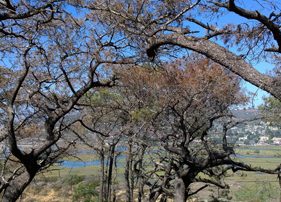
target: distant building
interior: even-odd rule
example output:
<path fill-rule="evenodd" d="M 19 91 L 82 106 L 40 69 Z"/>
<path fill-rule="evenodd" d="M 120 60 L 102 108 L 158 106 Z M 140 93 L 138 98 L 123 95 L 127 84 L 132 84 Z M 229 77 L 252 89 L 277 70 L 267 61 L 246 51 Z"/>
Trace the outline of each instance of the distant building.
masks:
<path fill-rule="evenodd" d="M 277 145 L 281 145 L 281 138 L 275 137 L 273 138 L 272 139 L 272 143 Z"/>
<path fill-rule="evenodd" d="M 274 126 L 269 126 L 269 128 L 268 126 L 269 130 L 274 131 L 278 131 L 280 129 L 278 127 Z"/>
<path fill-rule="evenodd" d="M 247 136 L 243 136 L 245 137 L 239 137 L 238 141 L 240 141 L 244 142 L 247 138 Z"/>
<path fill-rule="evenodd" d="M 263 145 L 268 144 L 269 138 L 268 136 L 260 136 L 259 140 L 257 144 L 259 145 Z"/>
<path fill-rule="evenodd" d="M 260 140 L 258 141 L 263 142 L 265 142 L 269 140 L 269 137 L 267 136 L 260 136 Z"/>

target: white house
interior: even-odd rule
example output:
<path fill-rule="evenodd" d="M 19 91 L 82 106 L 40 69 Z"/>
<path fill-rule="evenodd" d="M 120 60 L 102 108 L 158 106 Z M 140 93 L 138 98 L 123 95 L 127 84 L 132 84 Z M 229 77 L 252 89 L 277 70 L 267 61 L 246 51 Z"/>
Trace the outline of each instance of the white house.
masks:
<path fill-rule="evenodd" d="M 273 145 L 274 144 L 276 144 L 281 145 L 281 138 L 276 137 L 272 138 Z"/>

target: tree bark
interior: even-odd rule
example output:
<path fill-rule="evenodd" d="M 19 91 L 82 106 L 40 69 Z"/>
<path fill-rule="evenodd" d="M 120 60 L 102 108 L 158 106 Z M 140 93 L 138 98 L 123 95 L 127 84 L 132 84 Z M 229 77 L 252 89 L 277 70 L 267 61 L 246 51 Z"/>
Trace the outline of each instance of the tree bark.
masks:
<path fill-rule="evenodd" d="M 36 174 L 32 175 L 25 171 L 25 172 L 21 174 L 17 177 L 10 181 L 9 184 L 3 193 L 2 202 L 15 202 L 21 195 L 25 189 L 31 182 Z"/>
<path fill-rule="evenodd" d="M 129 141 L 128 156 L 126 160 L 125 176 L 126 184 L 126 201 L 128 202 L 132 202 L 133 200 L 133 191 L 134 187 L 133 186 L 134 182 L 131 180 L 133 180 L 132 171 L 132 145 L 131 141 Z"/>
<path fill-rule="evenodd" d="M 142 202 L 144 194 L 144 188 L 145 182 L 143 174 L 143 161 L 146 148 L 146 146 L 142 145 L 141 150 L 139 157 L 139 159 L 137 163 L 135 163 L 135 166 L 139 168 L 134 168 L 135 171 L 137 171 L 138 187 L 138 202 Z"/>
<path fill-rule="evenodd" d="M 164 35 L 155 39 L 147 51 L 156 51 L 160 46 L 167 45 L 173 45 L 188 49 L 204 55 L 214 61 L 228 69 L 245 80 L 249 82 L 257 87 L 262 89 L 266 91 L 271 94 L 278 99 L 281 100 L 281 93 L 280 88 L 273 77 L 263 74 L 259 72 L 242 58 L 231 52 L 227 49 L 211 41 L 206 39 L 187 36 L 180 34 L 174 33 L 176 34 Z"/>
<path fill-rule="evenodd" d="M 107 181 L 107 185 L 106 189 L 107 195 L 106 201 L 111 201 L 111 195 L 112 177 L 114 161 L 115 149 L 115 144 L 114 144 L 110 146 L 109 160 L 108 171 Z"/>
<path fill-rule="evenodd" d="M 105 163 L 104 158 L 104 153 L 103 148 L 99 153 L 101 165 L 101 169 L 100 184 L 99 197 L 99 201 L 102 202 L 103 202 L 105 197 L 104 195 L 105 179 L 105 171 L 104 166 L 105 168 L 104 163 Z"/>
<path fill-rule="evenodd" d="M 175 181 L 175 190 L 174 201 L 177 202 L 186 202 L 186 186 L 183 179 L 181 178 L 177 178 Z"/>

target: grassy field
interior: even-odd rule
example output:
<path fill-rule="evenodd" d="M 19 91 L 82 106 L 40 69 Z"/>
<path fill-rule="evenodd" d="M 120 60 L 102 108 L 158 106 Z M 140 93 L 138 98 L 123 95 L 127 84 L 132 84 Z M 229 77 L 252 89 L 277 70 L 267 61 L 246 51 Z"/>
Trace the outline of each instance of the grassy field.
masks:
<path fill-rule="evenodd" d="M 233 201 L 239 201 L 260 202 L 269 201 L 267 202 L 279 201 L 280 190 L 279 183 L 278 179 L 276 175 L 270 175 L 261 173 L 251 172 L 237 172 L 239 173 L 233 174 L 225 180 L 230 184 L 231 192 L 232 197 L 233 195 Z M 237 156 L 241 155 L 238 160 L 246 163 L 252 166 L 257 167 L 261 167 L 270 169 L 274 169 L 281 164 L 281 156 L 280 158 L 281 151 L 281 147 L 269 145 L 270 146 L 244 146 L 238 147 L 235 151 Z"/>
<path fill-rule="evenodd" d="M 36 201 L 41 202 L 46 201 L 50 202 L 50 196 L 57 199 L 54 201 L 73 201 L 73 192 L 75 192 L 75 186 L 70 183 L 71 179 L 78 179 L 87 180 L 92 179 L 97 180 L 99 177 L 99 166 L 88 166 L 76 168 L 62 168 L 57 165 L 52 167 L 49 171 L 42 174 L 37 177 L 37 182 L 46 182 L 43 189 L 38 190 L 34 185 L 30 187 L 28 191 L 24 195 L 22 201 L 27 202 L 31 202 Z M 229 173 L 229 176 L 225 180 L 230 187 L 230 193 L 228 194 L 231 198 L 231 201 L 264 202 L 279 201 L 280 193 L 279 183 L 276 175 L 271 175 L 253 172 L 241 172 L 239 171 L 235 173 Z M 241 146 L 236 148 L 237 160 L 244 162 L 253 166 L 274 169 L 281 163 L 281 147 L 277 146 Z M 64 160 L 72 161 L 87 161 L 98 160 L 98 157 L 94 154 L 79 154 L 79 158 L 69 157 Z M 216 195 L 221 191 L 211 187 L 197 195 L 200 200 L 208 199 L 211 194 Z M 118 182 L 123 182 L 124 168 L 120 166 L 117 170 Z M 48 182 L 54 182 L 52 186 L 48 188 Z M 125 159 L 119 159 L 124 163 Z M 195 187 L 201 185 L 194 185 Z"/>

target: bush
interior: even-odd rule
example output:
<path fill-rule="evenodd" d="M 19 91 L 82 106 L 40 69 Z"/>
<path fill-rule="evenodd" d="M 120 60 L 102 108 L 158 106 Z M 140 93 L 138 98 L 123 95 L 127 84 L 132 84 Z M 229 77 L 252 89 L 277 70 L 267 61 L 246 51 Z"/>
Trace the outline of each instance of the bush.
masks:
<path fill-rule="evenodd" d="M 218 195 L 219 193 L 219 196 L 215 196 L 215 194 L 212 194 L 211 197 L 211 202 L 227 202 L 231 201 L 232 197 L 231 195 L 230 197 L 230 191 L 227 187 L 226 189 L 220 189 Z"/>
<path fill-rule="evenodd" d="M 77 185 L 74 189 L 73 194 L 73 201 L 78 202 L 76 201 L 85 202 L 94 202 L 98 201 L 98 192 L 96 189 L 99 184 L 97 181 L 93 181 L 91 182 L 82 182 Z"/>
<path fill-rule="evenodd" d="M 260 150 L 256 149 L 254 151 L 255 154 L 259 154 L 260 152 Z"/>
<path fill-rule="evenodd" d="M 82 176 L 74 175 L 70 175 L 64 178 L 66 179 L 62 180 L 64 181 L 64 184 L 69 185 L 71 186 L 76 185 L 83 181 L 84 179 L 84 177 Z"/>

